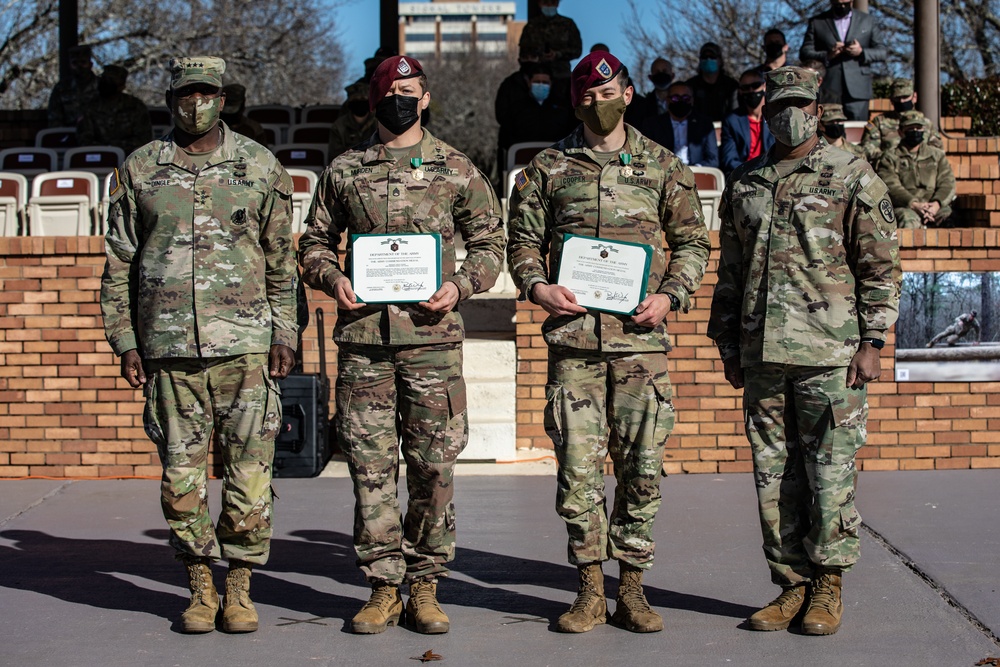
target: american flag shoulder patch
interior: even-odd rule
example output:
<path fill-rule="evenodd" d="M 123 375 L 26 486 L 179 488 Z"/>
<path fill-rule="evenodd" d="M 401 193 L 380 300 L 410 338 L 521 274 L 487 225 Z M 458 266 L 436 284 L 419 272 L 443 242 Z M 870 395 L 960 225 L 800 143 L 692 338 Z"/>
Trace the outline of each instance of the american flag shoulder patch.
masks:
<path fill-rule="evenodd" d="M 520 193 L 528 184 L 529 180 L 524 170 L 522 168 L 518 173 L 515 178 L 515 185 Z"/>

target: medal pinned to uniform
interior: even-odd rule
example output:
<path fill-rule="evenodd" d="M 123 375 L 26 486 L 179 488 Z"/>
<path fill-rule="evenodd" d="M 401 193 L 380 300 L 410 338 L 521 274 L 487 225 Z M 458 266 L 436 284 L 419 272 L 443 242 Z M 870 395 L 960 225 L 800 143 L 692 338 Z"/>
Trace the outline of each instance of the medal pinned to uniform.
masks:
<path fill-rule="evenodd" d="M 619 155 L 622 166 L 620 172 L 623 177 L 629 177 L 633 175 L 633 170 L 630 164 L 632 160 L 632 154 L 624 152 Z"/>
<path fill-rule="evenodd" d="M 423 180 L 424 176 L 424 172 L 420 168 L 423 162 L 422 158 L 416 157 L 418 158 L 410 158 L 410 164 L 412 169 L 411 173 L 414 179 L 418 181 Z"/>

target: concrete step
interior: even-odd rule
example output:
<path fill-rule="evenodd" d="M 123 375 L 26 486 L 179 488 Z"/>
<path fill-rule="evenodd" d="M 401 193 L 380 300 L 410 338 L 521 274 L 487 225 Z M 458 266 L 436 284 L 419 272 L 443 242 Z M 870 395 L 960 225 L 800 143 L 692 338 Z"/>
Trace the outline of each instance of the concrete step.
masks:
<path fill-rule="evenodd" d="M 459 460 L 513 460 L 516 454 L 516 352 L 513 334 L 509 332 L 477 333 L 465 341 L 463 370 L 466 381 L 470 432 L 469 443 Z"/>

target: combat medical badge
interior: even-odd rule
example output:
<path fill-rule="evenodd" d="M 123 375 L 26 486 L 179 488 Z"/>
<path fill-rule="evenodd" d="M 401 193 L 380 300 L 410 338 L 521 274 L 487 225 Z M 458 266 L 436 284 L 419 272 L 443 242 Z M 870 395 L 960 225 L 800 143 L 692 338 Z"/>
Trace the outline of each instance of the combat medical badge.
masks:
<path fill-rule="evenodd" d="M 893 207 L 889 199 L 882 199 L 879 205 L 880 213 L 887 223 L 895 223 L 896 220 Z"/>

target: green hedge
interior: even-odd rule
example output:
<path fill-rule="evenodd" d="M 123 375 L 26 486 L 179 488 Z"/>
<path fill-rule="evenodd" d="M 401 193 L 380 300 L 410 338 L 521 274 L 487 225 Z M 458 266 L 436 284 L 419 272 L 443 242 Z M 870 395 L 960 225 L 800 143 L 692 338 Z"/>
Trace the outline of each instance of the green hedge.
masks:
<path fill-rule="evenodd" d="M 951 82 L 942 86 L 942 116 L 969 116 L 973 120 L 968 135 L 974 137 L 987 137 L 1000 136 L 1000 76 L 992 76 L 986 78 Z"/>

